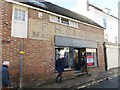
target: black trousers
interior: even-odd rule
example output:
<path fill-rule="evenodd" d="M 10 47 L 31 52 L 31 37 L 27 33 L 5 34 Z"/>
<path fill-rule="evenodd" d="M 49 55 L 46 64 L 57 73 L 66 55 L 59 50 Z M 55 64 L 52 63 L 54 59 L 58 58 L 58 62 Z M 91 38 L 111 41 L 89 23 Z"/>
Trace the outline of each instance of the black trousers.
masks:
<path fill-rule="evenodd" d="M 61 83 L 62 79 L 62 73 L 64 72 L 58 72 L 58 74 L 56 78 L 56 82 L 59 83 Z"/>

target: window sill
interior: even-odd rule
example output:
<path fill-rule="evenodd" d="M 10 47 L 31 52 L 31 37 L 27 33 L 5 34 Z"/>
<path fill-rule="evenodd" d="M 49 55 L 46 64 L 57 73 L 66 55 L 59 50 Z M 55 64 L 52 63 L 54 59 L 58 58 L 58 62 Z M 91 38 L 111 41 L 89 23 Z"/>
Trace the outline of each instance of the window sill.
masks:
<path fill-rule="evenodd" d="M 77 26 L 73 26 L 68 24 L 59 23 L 61 22 L 50 21 L 50 22 L 62 25 L 67 26 L 78 29 L 79 27 L 80 26 L 75 27 Z"/>
<path fill-rule="evenodd" d="M 87 66 L 87 68 L 95 68 L 99 66 L 97 66 Z"/>

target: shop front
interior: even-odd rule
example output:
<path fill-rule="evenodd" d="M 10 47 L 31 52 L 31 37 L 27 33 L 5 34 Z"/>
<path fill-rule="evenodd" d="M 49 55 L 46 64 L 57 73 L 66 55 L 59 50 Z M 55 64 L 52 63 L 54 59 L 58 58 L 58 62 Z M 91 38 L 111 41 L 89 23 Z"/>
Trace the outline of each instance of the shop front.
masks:
<path fill-rule="evenodd" d="M 64 52 L 64 68 L 66 71 L 69 70 L 81 71 L 81 72 L 85 71 L 84 72 L 88 73 L 87 70 L 87 68 L 94 67 L 96 67 L 98 65 L 97 52 L 97 44 L 96 42 L 84 40 L 72 38 L 60 36 L 55 36 L 55 60 L 57 60 L 59 56 L 60 51 L 63 50 Z"/>

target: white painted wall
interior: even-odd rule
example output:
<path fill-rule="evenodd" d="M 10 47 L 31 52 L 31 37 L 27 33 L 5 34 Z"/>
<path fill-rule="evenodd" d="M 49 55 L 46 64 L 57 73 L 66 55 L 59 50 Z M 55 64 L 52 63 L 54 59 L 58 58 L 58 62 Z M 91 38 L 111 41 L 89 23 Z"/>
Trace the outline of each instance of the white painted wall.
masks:
<path fill-rule="evenodd" d="M 28 24 L 28 8 L 21 6 L 13 4 L 12 18 L 12 25 L 11 36 L 13 37 L 26 38 L 27 38 L 27 34 Z M 15 20 L 14 17 L 15 13 L 14 15 L 15 9 L 15 8 L 18 9 L 24 10 L 25 12 L 25 21 Z"/>
<path fill-rule="evenodd" d="M 118 24 L 118 35 L 119 33 L 118 37 L 119 38 L 118 41 L 119 45 L 120 43 L 120 2 L 119 0 L 118 7 L 118 19 L 119 17 Z"/>
<path fill-rule="evenodd" d="M 77 5 L 73 8 L 72 9 L 73 11 L 78 13 L 82 15 L 85 15 L 86 17 L 87 13 L 87 0 L 79 0 L 81 1 L 78 0 L 78 1 Z"/>
<path fill-rule="evenodd" d="M 106 24 L 107 26 L 104 32 L 104 34 L 107 34 L 108 36 L 108 42 L 115 43 L 116 43 L 115 41 L 115 37 L 117 37 L 117 41 L 118 43 L 118 19 L 115 18 L 109 15 L 97 10 L 91 10 L 87 13 L 91 13 L 87 15 L 89 16 L 88 17 L 99 24 L 104 27 L 103 24 L 103 19 L 106 19 Z"/>

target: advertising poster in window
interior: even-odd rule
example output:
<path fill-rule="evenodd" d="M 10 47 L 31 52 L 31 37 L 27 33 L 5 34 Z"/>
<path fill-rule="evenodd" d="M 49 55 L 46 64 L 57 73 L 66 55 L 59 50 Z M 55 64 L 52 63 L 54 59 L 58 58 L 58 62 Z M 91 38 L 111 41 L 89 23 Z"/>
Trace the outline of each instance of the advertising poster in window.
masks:
<path fill-rule="evenodd" d="M 93 56 L 87 56 L 87 66 L 93 66 L 94 65 Z"/>

